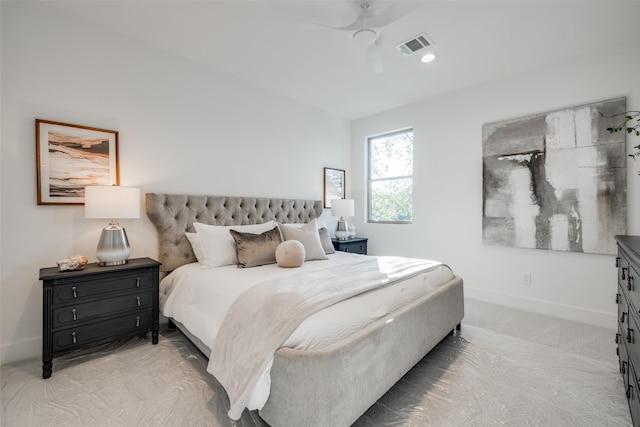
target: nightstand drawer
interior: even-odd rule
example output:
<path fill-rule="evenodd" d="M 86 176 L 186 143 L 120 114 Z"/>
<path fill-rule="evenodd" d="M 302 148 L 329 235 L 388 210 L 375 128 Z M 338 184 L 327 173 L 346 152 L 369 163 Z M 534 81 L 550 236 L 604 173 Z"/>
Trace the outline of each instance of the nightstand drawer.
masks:
<path fill-rule="evenodd" d="M 100 300 L 88 303 L 68 305 L 64 307 L 57 308 L 53 310 L 53 328 L 62 327 L 71 324 L 78 324 L 109 315 L 115 313 L 129 311 L 144 307 L 150 307 L 152 303 L 152 292 L 150 290 L 145 292 L 141 292 L 119 297 Z"/>
<path fill-rule="evenodd" d="M 108 340 L 116 336 L 124 336 L 123 332 L 134 336 L 138 330 L 141 334 L 147 331 L 151 325 L 152 317 L 152 313 L 150 309 L 129 314 L 117 318 L 95 323 L 88 324 L 75 328 L 71 328 L 61 331 L 53 333 L 53 352 L 91 344 L 95 344 L 103 340 Z"/>
<path fill-rule="evenodd" d="M 336 251 L 340 251 L 352 253 L 359 254 L 367 255 L 367 244 L 368 238 L 363 238 L 356 237 L 344 240 L 332 239 L 332 243 Z"/>
<path fill-rule="evenodd" d="M 112 275 L 103 278 L 99 278 L 89 281 L 67 280 L 62 279 L 54 283 L 54 292 L 53 305 L 66 303 L 83 298 L 99 297 L 104 294 L 112 292 L 120 292 L 133 291 L 137 289 L 151 289 L 152 283 L 152 274 L 145 271 L 140 274 L 132 274 L 116 276 Z"/>
<path fill-rule="evenodd" d="M 345 252 L 362 254 L 366 254 L 367 250 L 367 243 L 365 242 L 360 242 L 358 243 L 354 243 L 346 244 L 342 245 L 340 250 Z"/>

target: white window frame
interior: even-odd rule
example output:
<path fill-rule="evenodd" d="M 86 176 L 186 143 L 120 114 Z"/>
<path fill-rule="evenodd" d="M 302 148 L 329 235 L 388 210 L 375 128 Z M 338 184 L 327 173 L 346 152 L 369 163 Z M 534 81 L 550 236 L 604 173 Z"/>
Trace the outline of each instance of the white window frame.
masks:
<path fill-rule="evenodd" d="M 412 142 L 412 151 L 411 155 L 412 167 L 412 175 L 406 175 L 372 179 L 371 174 L 371 150 L 372 140 L 411 132 L 412 134 L 415 130 L 412 127 L 372 136 L 367 138 L 367 211 L 367 222 L 377 224 L 413 224 L 413 178 L 414 174 L 413 169 L 414 160 L 413 151 L 413 139 Z M 372 191 L 372 183 L 387 180 L 399 180 L 402 179 L 411 179 L 411 219 L 403 221 L 381 220 L 372 220 L 372 206 L 373 202 Z"/>

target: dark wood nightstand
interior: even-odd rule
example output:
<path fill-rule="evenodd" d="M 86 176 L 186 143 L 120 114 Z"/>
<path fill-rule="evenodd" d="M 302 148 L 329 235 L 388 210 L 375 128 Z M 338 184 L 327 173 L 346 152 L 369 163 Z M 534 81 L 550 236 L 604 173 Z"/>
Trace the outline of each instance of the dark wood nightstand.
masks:
<path fill-rule="evenodd" d="M 40 269 L 40 279 L 43 283 L 43 378 L 50 378 L 52 371 L 52 358 L 66 352 L 152 331 L 152 343 L 157 345 L 159 325 L 159 262 L 149 258 L 129 259 L 127 264 L 116 266 L 99 266 L 95 263 L 86 265 L 83 270 L 73 271 L 59 271 L 57 267 Z"/>
<path fill-rule="evenodd" d="M 367 244 L 368 238 L 355 237 L 344 240 L 332 239 L 333 246 L 336 251 L 342 251 L 352 253 L 367 255 Z"/>

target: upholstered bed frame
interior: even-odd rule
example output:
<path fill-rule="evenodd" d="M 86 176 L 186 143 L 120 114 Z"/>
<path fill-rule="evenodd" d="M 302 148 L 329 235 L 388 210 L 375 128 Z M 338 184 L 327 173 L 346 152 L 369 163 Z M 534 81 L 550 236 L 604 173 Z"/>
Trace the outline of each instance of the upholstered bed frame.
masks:
<path fill-rule="evenodd" d="M 284 348 L 277 350 L 271 372 L 271 394 L 266 404 L 259 412 L 261 417 L 273 427 L 310 425 L 333 427 L 351 425 L 374 403 L 426 354 L 459 325 L 464 315 L 463 280 L 457 276 L 433 293 L 427 295 L 373 323 L 343 341 L 318 351 L 306 351 Z M 183 264 L 197 261 L 184 232 L 193 232 L 193 221 L 216 225 L 252 224 L 275 220 L 282 223 L 308 222 L 322 214 L 322 201 L 187 195 L 176 195 L 148 193 L 146 197 L 146 212 L 159 234 L 159 256 L 164 271 L 169 272 Z M 188 331 L 181 328 L 207 356 L 211 351 Z"/>

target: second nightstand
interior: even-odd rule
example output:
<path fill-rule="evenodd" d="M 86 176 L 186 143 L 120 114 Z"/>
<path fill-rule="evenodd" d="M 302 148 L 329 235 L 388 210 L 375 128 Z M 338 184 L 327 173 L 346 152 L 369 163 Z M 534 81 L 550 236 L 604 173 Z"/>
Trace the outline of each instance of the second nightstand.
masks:
<path fill-rule="evenodd" d="M 332 239 L 332 242 L 335 250 L 340 251 L 359 254 L 367 255 L 367 244 L 368 238 L 355 237 L 344 240 Z"/>
<path fill-rule="evenodd" d="M 159 324 L 159 262 L 148 258 L 130 259 L 127 264 L 117 266 L 103 267 L 93 264 L 87 264 L 83 270 L 59 272 L 56 267 L 40 269 L 40 278 L 43 282 L 43 378 L 51 377 L 53 357 L 71 350 L 103 343 L 152 331 L 152 343 L 157 345 Z"/>

